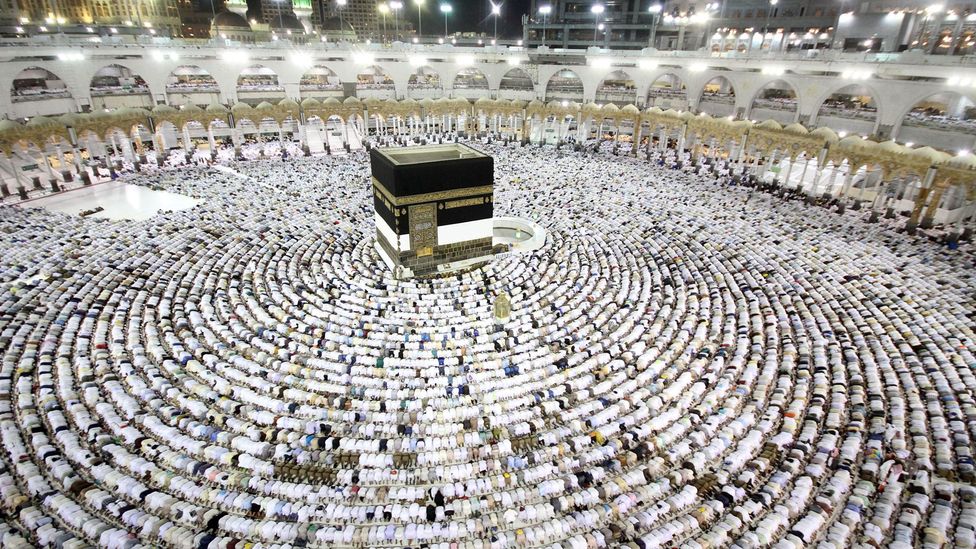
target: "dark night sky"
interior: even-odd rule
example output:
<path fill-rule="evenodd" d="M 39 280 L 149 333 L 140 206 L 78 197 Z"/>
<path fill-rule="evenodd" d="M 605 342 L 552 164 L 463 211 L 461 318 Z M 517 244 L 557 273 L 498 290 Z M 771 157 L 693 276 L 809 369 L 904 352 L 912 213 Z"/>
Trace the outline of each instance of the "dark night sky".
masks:
<path fill-rule="evenodd" d="M 493 36 L 494 26 L 489 0 L 425 0 L 423 8 L 423 33 L 427 36 L 444 35 L 444 19 L 439 7 L 442 2 L 452 4 L 453 11 L 448 20 L 448 29 L 450 33 L 459 32 L 484 32 L 489 38 Z M 529 12 L 531 0 L 498 0 L 502 7 L 502 14 L 498 24 L 498 37 L 516 39 L 522 36 L 521 16 Z M 417 19 L 417 10 L 413 0 L 402 0 L 404 8 L 400 16 L 416 25 Z M 260 12 L 261 0 L 247 0 L 250 14 Z M 200 0 L 201 9 L 211 10 L 209 0 Z M 392 31 L 393 25 L 391 18 L 388 22 Z M 332 1 L 327 3 L 328 7 L 333 5 Z M 218 11 L 222 4 L 218 4 Z"/>
<path fill-rule="evenodd" d="M 438 6 L 444 1 L 452 5 L 453 11 L 448 20 L 448 30 L 452 33 L 456 31 L 469 32 L 484 32 L 489 37 L 493 36 L 494 26 L 489 0 L 426 0 L 424 8 L 423 30 L 425 35 L 444 34 L 444 20 Z M 521 38 L 521 17 L 530 10 L 530 0 L 501 0 L 502 8 L 502 15 L 498 23 L 499 38 Z M 416 25 L 416 7 L 411 0 L 405 0 L 404 15 Z"/>

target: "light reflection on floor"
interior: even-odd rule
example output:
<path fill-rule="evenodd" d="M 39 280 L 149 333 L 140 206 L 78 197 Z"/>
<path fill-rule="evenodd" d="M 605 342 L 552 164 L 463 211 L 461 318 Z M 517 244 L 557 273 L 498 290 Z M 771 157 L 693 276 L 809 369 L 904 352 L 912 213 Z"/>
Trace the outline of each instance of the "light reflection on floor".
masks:
<path fill-rule="evenodd" d="M 32 200 L 21 204 L 22 207 L 37 207 L 73 215 L 102 206 L 104 210 L 90 216 L 92 218 L 103 218 L 115 220 L 127 220 L 140 221 L 150 219 L 161 210 L 172 211 L 190 209 L 202 202 L 202 200 L 170 192 L 153 190 L 142 186 L 113 181 Z"/>

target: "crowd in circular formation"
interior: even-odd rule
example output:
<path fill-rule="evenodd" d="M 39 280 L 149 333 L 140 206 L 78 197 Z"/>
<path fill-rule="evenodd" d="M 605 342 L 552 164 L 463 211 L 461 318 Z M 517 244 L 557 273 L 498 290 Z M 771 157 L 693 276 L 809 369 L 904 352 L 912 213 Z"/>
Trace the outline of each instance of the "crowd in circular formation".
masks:
<path fill-rule="evenodd" d="M 536 252 L 506 255 L 478 269 L 436 279 L 395 281 L 373 251 L 373 211 L 366 154 L 222 162 L 232 170 L 189 165 L 131 177 L 128 181 L 203 198 L 201 206 L 139 222 L 95 220 L 15 207 L 0 208 L 0 489 L 2 542 L 10 546 L 193 547 L 525 547 L 973 547 L 976 511 L 972 449 L 976 431 L 973 255 L 966 247 L 953 251 L 879 225 L 867 225 L 858 211 L 840 214 L 734 184 L 722 173 L 664 159 L 497 144 L 477 144 L 496 159 L 495 214 L 529 218 L 547 229 L 547 243 Z M 493 315 L 494 298 L 504 291 L 511 295 L 512 317 L 499 325 Z"/>

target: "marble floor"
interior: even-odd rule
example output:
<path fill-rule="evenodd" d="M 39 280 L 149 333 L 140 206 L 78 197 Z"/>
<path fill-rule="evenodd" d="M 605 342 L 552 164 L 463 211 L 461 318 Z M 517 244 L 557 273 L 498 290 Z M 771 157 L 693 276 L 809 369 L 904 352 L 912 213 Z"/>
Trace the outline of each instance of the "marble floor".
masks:
<path fill-rule="evenodd" d="M 21 207 L 40 208 L 75 215 L 83 211 L 94 209 L 100 206 L 105 209 L 89 217 L 96 218 L 140 221 L 149 219 L 162 210 L 171 211 L 190 209 L 201 203 L 202 200 L 179 194 L 163 191 L 157 191 L 144 187 L 121 182 L 113 181 L 41 198 L 22 203 Z"/>

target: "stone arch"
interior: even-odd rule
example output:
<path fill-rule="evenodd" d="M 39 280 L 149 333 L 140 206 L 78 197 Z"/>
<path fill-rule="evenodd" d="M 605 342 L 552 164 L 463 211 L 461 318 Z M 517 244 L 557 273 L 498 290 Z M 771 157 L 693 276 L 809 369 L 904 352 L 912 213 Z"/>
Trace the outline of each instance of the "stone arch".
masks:
<path fill-rule="evenodd" d="M 170 72 L 167 78 L 165 88 L 168 103 L 175 106 L 187 104 L 194 104 L 200 106 L 207 105 L 212 102 L 220 102 L 220 87 L 214 76 L 207 70 L 197 65 L 180 65 Z"/>
<path fill-rule="evenodd" d="M 526 71 L 519 67 L 515 67 L 509 69 L 501 74 L 498 81 L 498 96 L 500 99 L 529 101 L 536 99 L 536 79 Z"/>
<path fill-rule="evenodd" d="M 376 64 L 363 67 L 357 70 L 356 79 L 356 85 L 357 95 L 364 98 L 391 99 L 395 98 L 395 83 L 393 78 L 390 73 L 381 66 Z"/>
<path fill-rule="evenodd" d="M 44 154 L 44 147 L 46 140 L 37 141 L 37 140 L 24 138 L 17 141 L 12 145 L 12 149 L 26 154 L 35 153 L 42 155 Z"/>
<path fill-rule="evenodd" d="M 76 140 L 77 148 L 80 150 L 84 149 L 91 150 L 99 145 L 103 144 L 103 138 L 96 131 L 89 129 L 85 129 L 77 133 Z"/>
<path fill-rule="evenodd" d="M 332 117 L 338 117 L 338 115 L 331 115 L 315 113 L 313 114 L 307 114 L 305 120 L 305 125 L 306 129 L 320 128 L 324 128 L 326 120 Z"/>
<path fill-rule="evenodd" d="M 686 109 L 688 104 L 688 97 L 687 86 L 680 76 L 673 72 L 665 72 L 656 77 L 651 83 L 648 88 L 645 96 L 647 106 L 655 106 L 665 109 L 673 108 L 678 109 Z"/>
<path fill-rule="evenodd" d="M 207 128 L 213 132 L 215 132 L 218 130 L 229 133 L 232 128 L 226 119 L 218 118 L 211 118 L 207 124 Z"/>
<path fill-rule="evenodd" d="M 946 90 L 925 95 L 917 98 L 899 112 L 892 134 L 900 141 L 924 144 L 935 148 L 949 150 L 970 150 L 976 135 L 976 96 L 970 95 L 952 90 Z"/>
<path fill-rule="evenodd" d="M 328 128 L 330 124 L 334 127 L 344 126 L 346 122 L 343 117 L 338 114 L 331 114 L 329 115 L 325 115 L 325 118 L 319 117 L 319 120 L 324 127 Z"/>
<path fill-rule="evenodd" d="M 239 101 L 251 104 L 256 104 L 266 100 L 279 100 L 284 98 L 284 89 L 280 82 L 277 72 L 266 66 L 258 64 L 243 68 L 238 75 L 236 83 L 236 91 Z"/>
<path fill-rule="evenodd" d="M 238 88 L 248 85 L 256 85 L 261 86 L 268 85 L 279 86 L 279 79 L 277 73 L 272 69 L 263 65 L 258 64 L 249 66 L 241 70 L 238 75 L 237 82 Z"/>
<path fill-rule="evenodd" d="M 596 101 L 599 103 L 613 103 L 621 105 L 636 103 L 637 86 L 632 76 L 625 71 L 618 69 L 604 76 L 598 84 L 596 90 Z"/>
<path fill-rule="evenodd" d="M 561 69 L 554 73 L 547 81 L 544 96 L 546 102 L 557 100 L 566 100 L 576 102 L 582 102 L 584 95 L 584 86 L 583 81 L 577 73 L 570 69 Z"/>
<path fill-rule="evenodd" d="M 11 102 L 15 103 L 48 99 L 63 98 L 71 98 L 72 96 L 66 82 L 61 77 L 49 70 L 38 66 L 33 66 L 21 70 L 13 79 L 10 91 Z"/>
<path fill-rule="evenodd" d="M 765 83 L 757 89 L 750 100 L 746 116 L 760 122 L 767 119 L 772 119 L 782 124 L 789 124 L 794 122 L 798 116 L 799 98 L 795 86 L 783 79 L 777 79 Z"/>
<path fill-rule="evenodd" d="M 918 99 L 899 113 L 898 120 L 899 128 L 903 126 L 927 126 L 944 127 L 951 126 L 956 130 L 971 134 L 976 132 L 976 97 L 955 91 L 947 90 L 928 94 Z M 973 119 L 974 124 L 958 124 Z"/>
<path fill-rule="evenodd" d="M 104 93 L 105 90 L 113 91 L 117 88 L 123 88 L 128 87 L 137 88 L 139 93 L 149 93 L 149 89 L 144 79 L 134 71 L 124 65 L 113 63 L 104 66 L 97 70 L 91 78 L 89 86 L 93 95 L 100 91 Z"/>
<path fill-rule="evenodd" d="M 234 137 L 233 129 L 229 124 L 227 119 L 217 117 L 208 119 L 205 125 L 206 132 L 212 140 L 211 143 L 218 148 L 222 144 L 233 145 Z M 214 154 L 217 149 L 213 149 Z"/>
<path fill-rule="evenodd" d="M 152 138 L 153 134 L 148 123 L 138 122 L 129 127 L 129 135 L 134 143 L 152 143 Z"/>
<path fill-rule="evenodd" d="M 869 98 L 874 106 L 876 114 L 879 115 L 881 110 L 878 103 L 879 95 L 869 84 L 861 83 L 855 84 L 853 83 L 831 88 L 827 91 L 818 99 L 816 116 L 819 117 L 825 106 L 829 107 L 831 101 L 835 101 L 840 96 L 856 94 L 860 94 Z"/>
<path fill-rule="evenodd" d="M 501 90 L 526 91 L 534 91 L 534 83 L 530 74 L 523 69 L 517 67 L 509 70 L 502 76 L 499 88 Z"/>
<path fill-rule="evenodd" d="M 179 147 L 183 139 L 180 128 L 177 127 L 176 124 L 168 120 L 164 120 L 155 124 L 155 132 L 160 148 L 156 154 L 161 154 L 167 150 Z"/>
<path fill-rule="evenodd" d="M 235 117 L 235 128 L 243 133 L 259 133 L 259 129 L 261 124 L 261 117 L 251 114 L 239 117 Z"/>
<path fill-rule="evenodd" d="M 236 128 L 245 134 L 255 134 L 259 135 L 270 134 L 277 134 L 283 126 L 269 114 L 264 113 L 256 110 L 236 120 Z"/>
<path fill-rule="evenodd" d="M 342 83 L 340 78 L 336 72 L 327 66 L 323 65 L 314 65 L 304 72 L 300 78 L 299 85 L 300 98 L 304 99 L 311 97 L 341 97 L 343 89 Z"/>
<path fill-rule="evenodd" d="M 430 98 L 439 97 L 443 94 L 443 88 L 444 84 L 440 73 L 435 69 L 428 65 L 422 65 L 414 69 L 407 80 L 407 86 L 408 96 L 414 99 Z"/>
<path fill-rule="evenodd" d="M 179 129 L 190 134 L 191 138 L 196 138 L 205 135 L 209 128 L 209 124 L 202 123 L 201 119 L 193 118 L 185 121 Z"/>
<path fill-rule="evenodd" d="M 715 116 L 725 116 L 734 115 L 735 111 L 735 89 L 730 79 L 722 75 L 715 75 L 705 82 L 701 89 L 697 108 L 699 112 L 705 113 Z"/>
<path fill-rule="evenodd" d="M 93 109 L 132 107 L 140 107 L 151 108 L 153 104 L 151 93 L 148 83 L 138 74 L 126 66 L 112 63 L 101 67 L 93 75 L 89 83 L 89 91 Z"/>
<path fill-rule="evenodd" d="M 489 84 L 488 79 L 484 72 L 476 68 L 467 67 L 458 71 L 453 80 L 452 85 L 452 89 L 457 90 L 489 90 Z"/>
<path fill-rule="evenodd" d="M 45 139 L 45 149 L 56 155 L 59 148 L 63 154 L 71 151 L 72 144 L 68 135 L 53 134 Z M 62 168 L 66 165 L 71 163 L 67 160 L 59 166 Z"/>
<path fill-rule="evenodd" d="M 128 132 L 124 127 L 117 125 L 109 126 L 104 132 L 103 137 L 103 142 L 115 149 L 119 151 L 126 160 L 133 160 L 135 152 L 132 140 L 131 127 Z"/>

